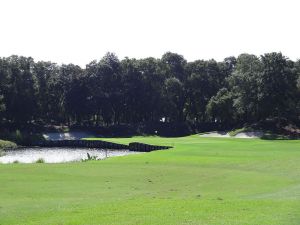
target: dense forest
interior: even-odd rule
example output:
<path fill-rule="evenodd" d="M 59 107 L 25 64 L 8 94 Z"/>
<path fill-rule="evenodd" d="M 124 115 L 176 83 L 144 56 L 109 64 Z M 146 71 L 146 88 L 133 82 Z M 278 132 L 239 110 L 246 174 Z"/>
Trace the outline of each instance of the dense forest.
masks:
<path fill-rule="evenodd" d="M 220 62 L 213 60 L 197 60 L 189 63 L 179 54 L 167 52 L 160 59 L 152 58 L 139 59 L 127 58 L 120 60 L 114 53 L 107 53 L 101 60 L 90 62 L 84 69 L 74 64 L 60 65 L 50 62 L 35 62 L 31 57 L 13 56 L 0 58 L 0 118 L 3 123 L 26 124 L 30 123 L 105 126 L 116 124 L 131 124 L 162 121 L 169 122 L 187 122 L 191 123 L 214 122 L 229 124 L 253 123 L 270 118 L 285 118 L 292 121 L 299 121 L 300 113 L 300 61 L 295 62 L 288 59 L 280 53 L 268 53 L 259 57 L 249 54 L 242 54 L 236 58 L 229 57 Z"/>

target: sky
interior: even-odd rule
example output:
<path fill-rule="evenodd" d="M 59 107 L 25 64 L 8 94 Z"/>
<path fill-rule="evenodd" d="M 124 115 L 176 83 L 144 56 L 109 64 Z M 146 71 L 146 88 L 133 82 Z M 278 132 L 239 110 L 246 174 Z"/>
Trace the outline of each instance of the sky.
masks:
<path fill-rule="evenodd" d="M 83 67 L 93 60 L 100 60 L 106 52 L 114 52 L 121 59 L 127 56 L 131 58 L 140 58 L 151 57 L 160 58 L 165 52 L 170 51 L 183 55 L 188 61 L 213 58 L 220 61 L 229 56 L 237 56 L 242 53 L 249 53 L 259 55 L 269 52 L 279 51 L 293 60 L 300 59 L 300 31 L 299 27 L 300 17 L 300 0 L 294 0 L 0 0 L 0 57 L 6 57 L 13 54 L 33 57 L 37 61 L 41 60 L 59 63 L 73 63 Z"/>

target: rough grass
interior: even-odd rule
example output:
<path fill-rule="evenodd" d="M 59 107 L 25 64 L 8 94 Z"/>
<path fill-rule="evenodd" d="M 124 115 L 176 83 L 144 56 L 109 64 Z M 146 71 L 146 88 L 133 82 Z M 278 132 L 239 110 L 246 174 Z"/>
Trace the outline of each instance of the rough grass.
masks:
<path fill-rule="evenodd" d="M 197 135 L 181 138 L 138 137 L 119 139 L 104 139 L 122 143 L 137 141 L 151 144 L 175 146 L 173 149 L 122 157 L 110 158 L 106 160 L 81 163 L 57 164 L 18 164 L 0 165 L 0 225 L 24 224 L 29 225 L 60 225 L 81 224 L 85 225 L 114 224 L 119 225 L 128 224 L 159 224 L 166 225 L 170 224 L 225 225 L 298 225 L 300 220 L 300 141 L 287 140 L 281 141 L 272 141 L 253 139 L 203 138 Z"/>
<path fill-rule="evenodd" d="M 240 133 L 245 132 L 253 131 L 253 129 L 247 127 L 243 127 L 243 128 L 236 129 L 229 132 L 227 133 L 232 137 L 233 137 Z"/>

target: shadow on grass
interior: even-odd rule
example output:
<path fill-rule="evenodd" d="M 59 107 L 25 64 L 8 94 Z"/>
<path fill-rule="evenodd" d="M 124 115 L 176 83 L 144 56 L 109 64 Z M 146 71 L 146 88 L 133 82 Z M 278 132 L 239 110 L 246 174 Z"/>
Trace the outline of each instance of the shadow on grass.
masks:
<path fill-rule="evenodd" d="M 263 140 L 300 140 L 300 136 L 298 135 L 290 135 L 278 134 L 270 133 L 266 133 L 260 138 Z"/>

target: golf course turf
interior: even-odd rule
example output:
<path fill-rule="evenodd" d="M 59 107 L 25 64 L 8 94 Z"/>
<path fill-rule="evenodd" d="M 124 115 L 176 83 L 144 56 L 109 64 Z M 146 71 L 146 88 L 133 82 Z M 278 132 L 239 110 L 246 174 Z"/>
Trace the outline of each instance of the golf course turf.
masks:
<path fill-rule="evenodd" d="M 300 140 L 273 140 L 218 138 L 205 138 L 195 135 L 186 137 L 177 138 L 143 137 L 103 139 L 118 143 L 141 142 L 150 144 L 172 146 L 172 149 L 112 158 L 106 160 L 59 164 L 0 164 L 0 225 L 68 225 L 72 224 L 93 225 L 103 224 L 128 225 L 154 224 L 237 225 L 296 225 L 300 224 Z"/>

